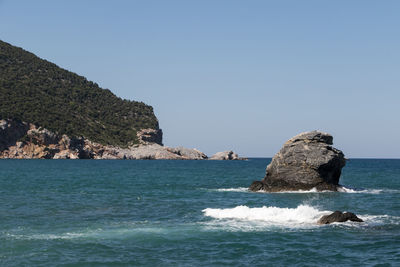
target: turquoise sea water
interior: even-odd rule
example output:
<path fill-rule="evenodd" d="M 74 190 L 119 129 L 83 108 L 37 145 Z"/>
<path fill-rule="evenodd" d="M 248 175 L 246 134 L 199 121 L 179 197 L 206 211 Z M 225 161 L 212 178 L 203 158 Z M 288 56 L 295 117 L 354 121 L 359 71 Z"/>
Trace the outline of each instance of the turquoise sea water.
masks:
<path fill-rule="evenodd" d="M 46 160 L 0 160 L 0 266 L 7 266 L 189 266 L 286 266 L 290 265 L 307 266 L 400 266 L 400 160 L 350 159 L 343 171 L 341 182 L 347 189 L 342 192 L 324 192 L 251 193 L 246 190 L 253 180 L 262 180 L 269 159 L 251 159 L 247 161 L 200 161 Z M 315 221 L 321 216 L 336 210 L 352 211 L 364 219 L 365 223 L 349 223 L 318 226 Z"/>

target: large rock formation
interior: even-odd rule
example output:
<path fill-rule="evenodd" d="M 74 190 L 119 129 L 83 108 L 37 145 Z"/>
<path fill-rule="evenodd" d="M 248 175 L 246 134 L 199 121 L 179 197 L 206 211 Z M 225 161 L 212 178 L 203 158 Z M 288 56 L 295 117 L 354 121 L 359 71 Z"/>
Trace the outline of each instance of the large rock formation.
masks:
<path fill-rule="evenodd" d="M 363 222 L 363 220 L 356 216 L 354 213 L 348 212 L 335 211 L 335 212 L 329 215 L 322 216 L 318 221 L 317 223 L 320 224 L 329 224 L 335 222 L 345 222 L 351 220 L 349 221 L 359 222 Z"/>
<path fill-rule="evenodd" d="M 259 191 L 261 190 L 269 192 L 300 190 L 308 190 L 315 188 L 319 191 L 326 190 L 337 191 L 341 170 L 345 165 L 345 161 L 344 154 L 339 150 L 332 147 L 333 142 L 333 137 L 329 134 L 317 131 L 312 131 L 299 134 L 286 142 L 278 153 L 273 158 L 270 164 L 267 166 L 265 178 L 261 181 L 257 181 L 253 182 L 249 189 L 252 191 Z"/>
<path fill-rule="evenodd" d="M 163 134 L 161 129 L 153 129 L 149 128 L 147 129 L 141 129 L 141 130 L 137 132 L 137 137 L 140 145 L 141 144 L 149 144 L 154 143 L 158 144 L 162 146 L 162 138 Z"/>

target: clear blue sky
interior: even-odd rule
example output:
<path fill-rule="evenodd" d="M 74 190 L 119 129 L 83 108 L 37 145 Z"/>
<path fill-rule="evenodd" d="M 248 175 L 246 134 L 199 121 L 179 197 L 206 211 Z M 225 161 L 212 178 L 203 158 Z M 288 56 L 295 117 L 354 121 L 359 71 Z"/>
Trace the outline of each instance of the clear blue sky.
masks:
<path fill-rule="evenodd" d="M 218 151 L 232 149 L 244 156 L 273 156 L 285 141 L 299 132 L 318 129 L 332 133 L 336 147 L 343 150 L 347 157 L 400 157 L 400 1 L 379 0 L 307 1 L 254 1 L 215 0 L 211 1 L 108 1 L 0 0 L 0 39 L 23 48 L 62 67 L 84 76 L 123 98 L 142 101 L 153 106 L 164 133 L 164 143 L 169 146 L 195 147 L 210 155 Z"/>

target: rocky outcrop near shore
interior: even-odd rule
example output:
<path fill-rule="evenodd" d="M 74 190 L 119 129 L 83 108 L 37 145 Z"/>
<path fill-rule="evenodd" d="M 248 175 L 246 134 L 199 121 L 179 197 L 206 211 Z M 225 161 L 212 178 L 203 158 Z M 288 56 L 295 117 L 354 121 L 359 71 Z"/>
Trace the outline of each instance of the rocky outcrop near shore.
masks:
<path fill-rule="evenodd" d="M 167 151 L 180 156 L 184 159 L 190 159 L 201 160 L 209 158 L 207 156 L 207 155 L 200 151 L 194 148 L 195 149 L 190 149 L 180 146 L 181 147 L 172 148 L 166 147 Z"/>
<path fill-rule="evenodd" d="M 66 135 L 58 135 L 44 128 L 38 127 L 33 124 L 14 120 L 0 120 L 0 158 L 31 159 L 162 159 L 185 160 L 203 160 L 208 159 L 207 155 L 196 149 L 191 149 L 182 147 L 170 148 L 162 145 L 162 130 L 144 129 L 138 132 L 137 136 L 140 144 L 131 146 L 124 148 L 96 143 L 89 140 L 83 137 L 71 138 Z"/>
<path fill-rule="evenodd" d="M 222 152 L 218 152 L 209 158 L 211 160 L 246 160 L 246 158 L 242 158 L 237 155 L 239 154 L 237 154 L 232 151 L 224 151 Z"/>
<path fill-rule="evenodd" d="M 330 134 L 317 131 L 312 131 L 299 134 L 287 141 L 280 150 L 273 158 L 270 164 L 267 166 L 265 178 L 261 181 L 254 181 L 248 190 L 254 191 L 262 191 L 273 192 L 284 191 L 307 190 L 315 188 L 319 191 L 328 190 L 333 191 L 337 191 L 341 170 L 345 165 L 345 159 L 342 151 L 332 147 L 333 142 L 333 138 Z"/>
<path fill-rule="evenodd" d="M 15 158 L 22 159 L 41 158 L 45 159 L 54 158 L 69 158 L 73 159 L 82 158 L 93 158 L 97 146 L 84 138 L 70 138 L 65 135 L 59 136 L 52 132 L 46 129 L 38 127 L 32 124 L 15 120 L 0 120 L 0 158 Z"/>

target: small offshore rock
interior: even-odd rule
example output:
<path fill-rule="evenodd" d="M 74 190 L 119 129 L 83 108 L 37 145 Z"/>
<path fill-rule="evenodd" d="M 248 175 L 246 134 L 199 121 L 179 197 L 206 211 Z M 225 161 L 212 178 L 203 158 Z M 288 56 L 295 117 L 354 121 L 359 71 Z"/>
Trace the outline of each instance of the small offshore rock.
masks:
<path fill-rule="evenodd" d="M 318 224 L 329 224 L 335 222 L 343 222 L 350 221 L 359 222 L 363 222 L 363 220 L 358 217 L 353 213 L 351 212 L 347 212 L 335 211 L 335 212 L 329 215 L 322 216 L 318 221 Z"/>

